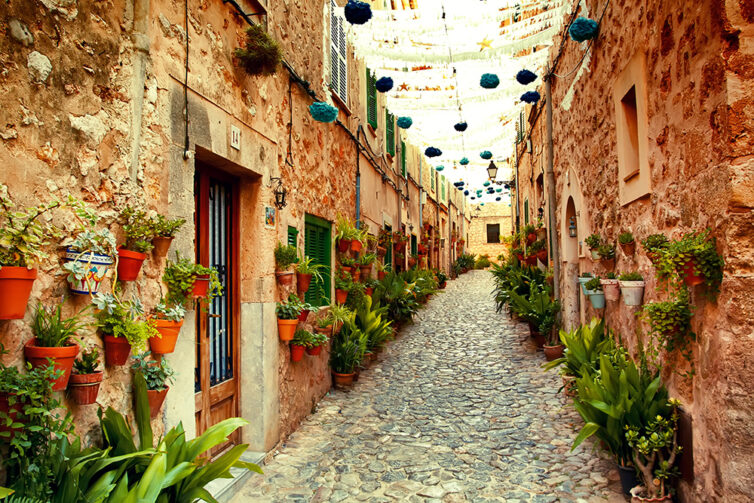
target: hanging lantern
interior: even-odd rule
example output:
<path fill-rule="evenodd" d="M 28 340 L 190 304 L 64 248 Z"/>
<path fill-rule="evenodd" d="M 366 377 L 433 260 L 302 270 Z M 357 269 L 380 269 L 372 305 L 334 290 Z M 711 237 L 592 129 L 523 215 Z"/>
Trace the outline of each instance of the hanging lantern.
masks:
<path fill-rule="evenodd" d="M 583 17 L 579 17 L 569 26 L 569 34 L 573 40 L 579 43 L 595 38 L 597 36 L 599 25 L 596 21 Z"/>
<path fill-rule="evenodd" d="M 481 87 L 488 89 L 492 89 L 496 88 L 499 84 L 499 79 L 497 75 L 489 73 L 486 73 L 481 76 L 480 83 Z"/>
<path fill-rule="evenodd" d="M 535 73 L 534 73 L 529 70 L 525 69 L 520 71 L 516 75 L 516 79 L 519 83 L 523 85 L 527 85 L 535 81 L 537 77 Z"/>
<path fill-rule="evenodd" d="M 577 237 L 577 228 L 576 224 L 575 217 L 571 216 L 569 220 L 569 236 L 573 238 Z"/>
<path fill-rule="evenodd" d="M 459 132 L 462 132 L 466 130 L 468 125 L 467 124 L 466 122 L 460 122 L 454 125 L 454 129 Z"/>
<path fill-rule="evenodd" d="M 497 175 L 498 169 L 497 167 L 494 163 L 494 161 L 491 161 L 487 169 L 488 174 L 490 181 L 494 181 Z"/>
<path fill-rule="evenodd" d="M 282 184 L 282 178 L 278 177 L 271 177 L 270 180 L 270 188 L 273 181 L 277 181 L 277 185 L 274 189 L 273 192 L 275 199 L 274 205 L 281 211 L 287 204 L 286 199 L 287 191 Z"/>
<path fill-rule="evenodd" d="M 464 165 L 464 166 L 469 164 L 469 159 L 465 157 L 463 157 L 459 162 L 459 164 Z"/>
<path fill-rule="evenodd" d="M 411 127 L 413 122 L 411 118 L 409 117 L 399 117 L 397 120 L 397 126 L 402 129 L 407 129 Z"/>
<path fill-rule="evenodd" d="M 521 96 L 521 100 L 525 102 L 530 104 L 534 104 L 538 102 L 541 97 L 539 93 L 536 91 L 528 91 Z"/>
<path fill-rule="evenodd" d="M 335 107 L 324 102 L 316 102 L 309 106 L 309 110 L 311 115 L 316 121 L 326 123 L 332 123 L 337 119 L 338 113 L 338 109 Z"/>
<path fill-rule="evenodd" d="M 437 157 L 441 156 L 443 152 L 439 149 L 434 147 L 428 147 L 425 151 L 425 155 L 430 158 Z"/>
<path fill-rule="evenodd" d="M 375 86 L 376 90 L 383 93 L 390 91 L 393 87 L 393 82 L 392 78 L 388 77 L 382 77 L 376 81 Z"/>
<path fill-rule="evenodd" d="M 357 0 L 349 0 L 344 9 L 344 14 L 347 21 L 352 24 L 360 25 L 364 24 L 371 19 L 372 15 L 371 7 L 368 3 Z"/>
<path fill-rule="evenodd" d="M 480 157 L 483 159 L 488 160 L 492 158 L 492 154 L 490 151 L 486 150 L 480 153 Z"/>

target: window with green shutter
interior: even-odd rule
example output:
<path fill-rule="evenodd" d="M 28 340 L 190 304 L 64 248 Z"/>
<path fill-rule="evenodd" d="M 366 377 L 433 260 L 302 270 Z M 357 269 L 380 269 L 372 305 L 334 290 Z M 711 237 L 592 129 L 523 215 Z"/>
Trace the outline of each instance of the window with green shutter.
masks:
<path fill-rule="evenodd" d="M 440 184 L 441 182 L 441 200 L 444 201 L 446 200 L 446 189 L 445 176 L 443 175 L 442 174 Z"/>
<path fill-rule="evenodd" d="M 366 70 L 366 85 L 367 107 L 367 120 L 373 129 L 377 129 L 378 125 L 377 116 L 377 106 L 376 83 L 376 78 L 368 67 Z"/>
<path fill-rule="evenodd" d="M 392 262 L 393 252 L 392 237 L 391 237 L 387 247 L 387 251 L 384 257 L 384 262 L 385 270 L 392 271 Z M 392 233 L 392 228 L 388 225 L 383 226 L 387 232 Z"/>
<path fill-rule="evenodd" d="M 435 177 L 436 175 L 433 169 L 430 166 L 430 171 L 431 187 L 431 191 L 434 191 L 435 189 Z"/>
<path fill-rule="evenodd" d="M 317 306 L 329 305 L 330 301 L 331 277 L 331 226 L 330 222 L 310 214 L 305 214 L 305 253 L 309 258 L 313 259 L 313 263 L 318 264 L 323 266 L 321 270 L 322 280 L 313 279 L 309 289 L 305 295 L 305 301 Z"/>
<path fill-rule="evenodd" d="M 528 197 L 524 202 L 524 219 L 525 225 L 529 225 L 529 206 Z"/>
<path fill-rule="evenodd" d="M 411 254 L 414 255 L 418 253 L 418 249 L 417 236 L 413 234 L 411 236 Z"/>
<path fill-rule="evenodd" d="M 404 179 L 407 175 L 406 156 L 406 146 L 404 141 L 401 141 L 401 172 Z"/>
<path fill-rule="evenodd" d="M 386 110 L 386 150 L 389 155 L 395 156 L 395 146 L 394 121 L 394 117 L 391 113 Z"/>
<path fill-rule="evenodd" d="M 287 236 L 287 243 L 288 245 L 292 245 L 297 247 L 297 243 L 298 231 L 295 227 L 289 226 L 288 225 Z"/>

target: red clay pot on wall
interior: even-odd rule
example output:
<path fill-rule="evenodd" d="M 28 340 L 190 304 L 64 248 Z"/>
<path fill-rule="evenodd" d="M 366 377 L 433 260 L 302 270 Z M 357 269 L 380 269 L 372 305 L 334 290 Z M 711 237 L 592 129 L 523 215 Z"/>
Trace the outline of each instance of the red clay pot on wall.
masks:
<path fill-rule="evenodd" d="M 365 289 L 365 294 L 371 297 L 373 294 L 373 290 L 375 290 L 371 287 L 369 287 Z"/>
<path fill-rule="evenodd" d="M 524 258 L 527 265 L 536 265 L 537 260 L 537 256 L 535 255 L 531 255 Z"/>
<path fill-rule="evenodd" d="M 133 281 L 137 279 L 143 263 L 146 258 L 146 254 L 129 250 L 119 247 L 118 250 L 118 265 L 117 269 L 118 275 L 118 279 L 122 281 Z"/>
<path fill-rule="evenodd" d="M 294 363 L 300 361 L 303 357 L 305 350 L 305 346 L 294 344 L 290 344 L 291 355 L 291 359 Z"/>
<path fill-rule="evenodd" d="M 289 341 L 293 339 L 299 320 L 298 319 L 290 320 L 278 319 L 277 322 L 278 326 L 279 338 L 282 341 Z"/>
<path fill-rule="evenodd" d="M 527 236 L 527 240 L 529 243 L 533 243 L 537 240 L 537 236 L 536 233 L 529 233 Z"/>
<path fill-rule="evenodd" d="M 196 277 L 192 289 L 192 296 L 195 298 L 204 298 L 207 296 L 209 288 L 209 275 L 202 275 Z"/>
<path fill-rule="evenodd" d="M 559 358 L 563 357 L 564 351 L 564 345 L 558 345 L 552 346 L 544 345 L 543 347 L 545 356 L 548 361 L 552 361 Z"/>
<path fill-rule="evenodd" d="M 352 251 L 357 252 L 357 253 L 361 251 L 363 245 L 362 245 L 361 241 L 356 240 L 352 240 L 351 243 L 350 247 Z"/>
<path fill-rule="evenodd" d="M 336 301 L 339 304 L 343 304 L 347 301 L 348 291 L 346 290 L 335 289 Z"/>
<path fill-rule="evenodd" d="M 694 273 L 695 263 L 692 259 L 691 261 L 687 261 L 683 267 L 684 281 L 689 286 L 695 286 L 703 283 L 704 279 L 702 275 Z"/>
<path fill-rule="evenodd" d="M 123 337 L 116 337 L 109 335 L 104 335 L 105 357 L 105 361 L 107 366 L 121 366 L 127 363 L 131 350 L 130 343 Z"/>
<path fill-rule="evenodd" d="M 352 274 L 352 278 L 354 282 L 359 282 L 361 276 L 359 268 L 355 267 L 354 267 L 351 273 Z"/>
<path fill-rule="evenodd" d="M 342 374 L 334 372 L 332 372 L 335 384 L 341 386 L 347 386 L 352 384 L 354 380 L 355 373 L 346 374 Z"/>
<path fill-rule="evenodd" d="M 351 248 L 352 244 L 351 245 L 351 240 L 343 239 L 339 239 L 337 243 L 338 251 L 342 253 L 346 252 Z"/>
<path fill-rule="evenodd" d="M 634 240 L 630 243 L 625 244 L 621 243 L 620 242 L 620 246 L 623 251 L 627 256 L 631 256 L 635 254 L 635 248 L 636 244 Z"/>
<path fill-rule="evenodd" d="M 408 267 L 411 268 L 415 266 L 416 264 L 416 259 L 412 257 L 408 259 Z"/>
<path fill-rule="evenodd" d="M 91 374 L 71 374 L 68 387 L 68 393 L 76 404 L 81 405 L 87 405 L 95 403 L 98 396 L 100 385 L 103 379 L 103 372 L 99 371 Z"/>
<path fill-rule="evenodd" d="M 150 418 L 156 418 L 163 404 L 169 389 L 167 386 L 163 391 L 151 390 L 147 390 L 148 399 L 150 410 Z"/>
<path fill-rule="evenodd" d="M 317 346 L 310 348 L 306 348 L 306 353 L 309 355 L 313 356 L 317 356 L 321 353 L 322 347 L 323 346 Z"/>
<path fill-rule="evenodd" d="M 378 275 L 378 280 L 380 280 L 380 281 L 384 279 L 386 275 L 386 272 L 384 271 L 378 271 L 377 277 Z"/>
<path fill-rule="evenodd" d="M 297 292 L 299 297 L 303 297 L 303 296 L 309 289 L 311 282 L 312 278 L 312 274 L 305 274 L 296 272 L 297 288 Z"/>
<path fill-rule="evenodd" d="M 377 246 L 376 249 L 376 253 L 379 258 L 386 256 L 387 250 L 386 248 L 381 246 Z"/>
<path fill-rule="evenodd" d="M 34 281 L 37 277 L 37 270 L 24 267 L 3 266 L 0 270 L 0 319 L 23 319 L 25 312 Z"/>
<path fill-rule="evenodd" d="M 152 243 L 154 247 L 153 250 L 153 254 L 158 257 L 165 257 L 167 254 L 174 238 L 172 237 L 167 237 L 157 236 L 153 238 Z"/>
<path fill-rule="evenodd" d="M 278 284 L 285 287 L 290 286 L 293 284 L 294 273 L 291 271 L 277 271 L 275 273 Z"/>
<path fill-rule="evenodd" d="M 301 311 L 298 317 L 298 321 L 303 322 L 305 322 L 311 310 L 305 309 Z"/>
<path fill-rule="evenodd" d="M 181 328 L 183 324 L 183 320 L 177 322 L 168 320 L 154 319 L 153 324 L 157 330 L 161 335 L 161 337 L 150 337 L 149 342 L 152 353 L 160 355 L 174 352 L 178 336 Z"/>
<path fill-rule="evenodd" d="M 548 255 L 546 248 L 538 251 L 536 255 L 537 259 L 543 262 L 543 263 L 547 261 Z"/>
<path fill-rule="evenodd" d="M 66 388 L 70 376 L 74 361 L 79 351 L 79 345 L 74 343 L 63 347 L 43 347 L 37 346 L 37 338 L 33 338 L 24 345 L 24 355 L 33 368 L 48 366 L 48 358 L 50 358 L 56 370 L 63 370 L 63 375 L 54 381 L 53 391 L 59 391 Z"/>
<path fill-rule="evenodd" d="M 368 265 L 366 266 L 360 266 L 360 277 L 361 281 L 365 281 L 371 277 L 372 265 Z"/>

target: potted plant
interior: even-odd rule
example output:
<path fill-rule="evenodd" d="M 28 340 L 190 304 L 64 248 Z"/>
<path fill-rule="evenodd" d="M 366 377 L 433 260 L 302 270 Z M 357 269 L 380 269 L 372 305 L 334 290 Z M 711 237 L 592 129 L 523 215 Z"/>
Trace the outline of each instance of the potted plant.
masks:
<path fill-rule="evenodd" d="M 175 236 L 182 226 L 185 224 L 186 220 L 182 218 L 173 219 L 169 219 L 163 215 L 159 214 L 150 220 L 153 236 L 152 241 L 154 254 L 159 257 L 165 257 Z"/>
<path fill-rule="evenodd" d="M 298 259 L 296 247 L 292 245 L 283 245 L 279 240 L 274 251 L 274 255 L 276 264 L 276 271 L 275 273 L 278 283 L 283 286 L 288 286 L 292 285 L 294 272 L 289 270 L 292 265 L 296 263 Z"/>
<path fill-rule="evenodd" d="M 373 253 L 363 253 L 357 260 L 358 265 L 360 270 L 360 275 L 361 281 L 365 281 L 370 278 L 373 264 L 376 259 L 376 255 Z"/>
<path fill-rule="evenodd" d="M 115 236 L 106 228 L 97 230 L 96 227 L 99 220 L 98 214 L 82 202 L 69 200 L 78 221 L 78 233 L 66 249 L 64 269 L 67 273 L 67 281 L 72 292 L 77 294 L 96 295 L 100 285 L 114 261 L 113 257 L 117 254 Z"/>
<path fill-rule="evenodd" d="M 153 249 L 152 239 L 154 238 L 154 228 L 150 219 L 148 219 L 144 211 L 138 211 L 129 206 L 123 209 L 120 214 L 120 218 L 125 235 L 126 243 L 118 248 L 118 278 L 122 281 L 132 281 L 136 280 L 146 257 L 146 252 Z"/>
<path fill-rule="evenodd" d="M 298 296 L 292 293 L 289 297 L 289 302 L 296 303 L 298 307 L 300 312 L 298 317 L 298 321 L 306 322 L 308 315 L 312 312 L 316 314 L 318 312 L 319 308 L 313 305 L 298 298 Z"/>
<path fill-rule="evenodd" d="M 376 253 L 379 258 L 385 257 L 388 249 L 392 246 L 392 236 L 391 232 L 385 229 L 381 229 L 378 236 L 378 240 L 376 249 Z"/>
<path fill-rule="evenodd" d="M 352 289 L 353 285 L 352 276 L 342 269 L 339 269 L 335 277 L 334 283 L 336 300 L 338 304 L 343 304 L 347 301 L 348 292 Z"/>
<path fill-rule="evenodd" d="M 312 334 L 308 331 L 304 329 L 297 329 L 290 344 L 291 358 L 292 362 L 297 362 L 302 359 L 306 348 L 312 338 Z"/>
<path fill-rule="evenodd" d="M 181 306 L 188 310 L 192 298 L 202 298 L 207 303 L 222 293 L 222 285 L 219 280 L 219 275 L 216 269 L 197 264 L 187 258 L 183 258 L 176 252 L 176 261 L 168 260 L 162 279 L 168 288 L 166 303 L 171 306 Z"/>
<path fill-rule="evenodd" d="M 49 255 L 43 249 L 50 243 L 46 240 L 57 236 L 58 229 L 52 225 L 42 222 L 40 216 L 61 205 L 57 202 L 19 209 L 10 197 L 6 186 L 0 183 L 0 320 L 11 319 L 20 319 L 24 317 L 33 284 L 37 276 L 37 270 L 31 266 Z"/>
<path fill-rule="evenodd" d="M 306 353 L 311 356 L 318 356 L 321 352 L 323 346 L 327 344 L 328 340 L 327 335 L 318 332 L 316 333 L 310 334 L 311 336 L 306 346 Z"/>
<path fill-rule="evenodd" d="M 654 263 L 660 256 L 661 251 L 667 247 L 669 242 L 666 236 L 662 234 L 652 234 L 640 242 L 647 253 L 647 257 Z"/>
<path fill-rule="evenodd" d="M 184 319 L 186 312 L 182 304 L 169 305 L 163 299 L 154 307 L 154 312 L 151 323 L 159 334 L 149 338 L 150 349 L 153 354 L 162 355 L 174 352 L 177 341 Z"/>
<path fill-rule="evenodd" d="M 536 227 L 532 224 L 528 224 L 523 227 L 521 234 L 524 237 L 528 244 L 532 244 L 537 240 Z"/>
<path fill-rule="evenodd" d="M 584 272 L 579 276 L 577 280 L 580 285 L 581 285 L 583 295 L 588 295 L 587 292 L 587 288 L 586 290 L 585 284 L 593 278 L 593 277 L 592 273 L 588 272 Z"/>
<path fill-rule="evenodd" d="M 333 337 L 332 341 L 330 357 L 330 364 L 333 374 L 334 380 L 336 385 L 345 386 L 349 385 L 353 382 L 356 370 L 361 361 L 366 350 L 367 341 L 367 337 L 356 325 L 354 321 L 354 314 L 345 322 L 340 332 Z"/>
<path fill-rule="evenodd" d="M 408 259 L 408 266 L 409 268 L 413 268 L 416 264 L 419 258 L 418 254 L 411 254 Z"/>
<path fill-rule="evenodd" d="M 528 246 L 527 250 L 528 254 L 526 262 L 532 265 L 536 265 L 536 260 L 540 260 L 541 262 L 546 263 L 548 254 L 547 255 L 546 242 L 543 240 L 536 240 Z M 532 264 L 529 257 L 534 257 L 533 264 Z"/>
<path fill-rule="evenodd" d="M 620 295 L 619 280 L 614 272 L 609 272 L 606 274 L 606 278 L 602 278 L 600 281 L 602 286 L 603 291 L 605 295 L 605 299 L 609 301 L 617 301 Z"/>
<path fill-rule="evenodd" d="M 68 392 L 76 404 L 81 405 L 95 404 L 103 377 L 103 372 L 98 370 L 99 364 L 99 351 L 95 346 L 82 351 L 81 356 L 74 361 L 73 368 L 68 385 Z"/>
<path fill-rule="evenodd" d="M 606 269 L 610 269 L 614 267 L 615 254 L 616 248 L 614 244 L 603 243 L 598 246 L 597 251 L 601 260 L 603 264 Z"/>
<path fill-rule="evenodd" d="M 355 238 L 357 240 L 361 238 L 360 233 L 351 220 L 338 213 L 336 220 L 336 227 L 335 240 L 337 248 L 340 253 L 345 253 L 352 249 L 352 242 Z M 356 246 L 360 249 L 361 242 Z"/>
<path fill-rule="evenodd" d="M 328 312 L 328 315 L 318 319 L 316 323 L 315 331 L 319 334 L 327 336 L 332 334 L 333 328 L 333 320 Z"/>
<path fill-rule="evenodd" d="M 642 302 L 645 284 L 642 276 L 637 272 L 622 273 L 619 278 L 619 284 L 624 303 L 627 306 L 640 306 Z"/>
<path fill-rule="evenodd" d="M 687 342 L 696 338 L 691 328 L 692 307 L 689 302 L 687 293 L 683 292 L 679 295 L 672 297 L 671 300 L 660 302 L 649 303 L 644 306 L 642 316 L 649 324 L 649 332 L 653 339 L 659 342 L 659 346 L 670 352 L 680 348 L 686 353 L 690 353 Z"/>
<path fill-rule="evenodd" d="M 628 231 L 625 231 L 619 234 L 618 241 L 623 252 L 628 256 L 634 255 L 635 251 L 635 241 L 634 237 L 632 233 Z"/>
<path fill-rule="evenodd" d="M 317 282 L 322 283 L 323 279 L 321 271 L 324 267 L 322 264 L 314 264 L 314 259 L 304 255 L 298 258 L 298 262 L 295 267 L 296 273 L 297 294 L 301 297 L 308 291 L 313 278 Z"/>
<path fill-rule="evenodd" d="M 395 231 L 392 235 L 392 240 L 395 252 L 400 252 L 404 251 L 408 240 L 407 236 L 401 232 Z"/>
<path fill-rule="evenodd" d="M 55 308 L 46 308 L 38 302 L 31 327 L 34 337 L 24 344 L 24 355 L 33 368 L 44 366 L 51 364 L 62 373 L 53 385 L 53 391 L 66 389 L 74 361 L 80 349 L 79 345 L 74 341 L 77 331 L 87 326 L 81 318 L 86 309 L 68 318 L 62 316 L 62 304 L 58 304 Z"/>
<path fill-rule="evenodd" d="M 538 321 L 538 329 L 545 337 L 545 342 L 543 345 L 543 350 L 547 361 L 552 361 L 562 357 L 564 352 L 564 346 L 560 344 L 557 317 L 561 307 L 559 300 L 552 300 L 543 312 Z"/>
<path fill-rule="evenodd" d="M 246 31 L 246 38 L 244 47 L 235 49 L 233 54 L 247 74 L 254 76 L 257 75 L 271 75 L 275 74 L 282 60 L 283 55 L 280 47 L 276 41 L 268 34 L 264 27 L 256 24 L 248 27 Z"/>
<path fill-rule="evenodd" d="M 437 280 L 439 289 L 445 289 L 446 287 L 446 283 L 448 278 L 446 274 L 442 271 L 438 269 L 435 273 Z"/>
<path fill-rule="evenodd" d="M 340 265 L 342 270 L 348 273 L 352 273 L 356 265 L 356 259 L 342 254 L 339 258 Z"/>
<path fill-rule="evenodd" d="M 584 286 L 587 292 L 586 294 L 589 298 L 592 305 L 595 309 L 603 309 L 605 306 L 605 297 L 604 293 L 602 289 L 602 285 L 599 276 L 597 276 L 588 281 Z"/>
<path fill-rule="evenodd" d="M 378 280 L 380 281 L 384 279 L 386 275 L 386 266 L 387 265 L 382 262 L 376 262 L 377 276 Z"/>
<path fill-rule="evenodd" d="M 364 290 L 365 295 L 372 296 L 374 292 L 374 289 L 379 285 L 379 281 L 375 279 L 369 278 L 364 282 L 365 292 Z"/>
<path fill-rule="evenodd" d="M 154 418 L 158 415 L 159 411 L 163 404 L 169 389 L 168 383 L 173 383 L 174 370 L 169 365 L 166 359 L 162 356 L 159 361 L 148 361 L 147 357 L 151 356 L 149 351 L 148 351 L 133 358 L 132 370 L 136 373 L 140 373 L 146 382 L 147 392 L 150 411 L 150 417 Z"/>
<path fill-rule="evenodd" d="M 97 315 L 99 330 L 103 336 L 105 349 L 105 363 L 110 366 L 118 366 L 125 365 L 132 350 L 139 352 L 146 349 L 148 338 L 160 335 L 150 321 L 144 318 L 144 311 L 140 300 L 135 296 L 129 301 L 123 301 L 114 295 L 99 293 L 93 300 L 94 305 L 99 311 Z"/>
<path fill-rule="evenodd" d="M 276 311 L 279 335 L 280 341 L 292 341 L 298 324 L 298 320 L 301 310 L 300 301 L 295 295 L 291 294 L 287 302 L 280 302 L 276 304 Z"/>
<path fill-rule="evenodd" d="M 714 297 L 717 293 L 722 279 L 723 260 L 716 250 L 716 240 L 709 236 L 709 229 L 685 234 L 680 239 L 669 242 L 659 255 L 655 262 L 658 275 L 667 278 L 680 278 L 676 283 L 680 286 L 681 281 L 688 286 L 695 286 L 704 283 L 710 296 Z"/>
<path fill-rule="evenodd" d="M 602 241 L 599 234 L 595 233 L 589 235 L 585 240 L 586 245 L 590 248 L 591 254 L 591 258 L 594 260 L 599 260 L 600 257 L 598 251 L 599 246 L 602 244 Z"/>
<path fill-rule="evenodd" d="M 358 253 L 362 250 L 364 241 L 366 243 L 366 233 L 361 229 L 354 228 L 352 232 L 351 246 L 350 248 L 352 252 Z"/>
<path fill-rule="evenodd" d="M 350 309 L 343 305 L 334 303 L 329 306 L 328 317 L 332 324 L 334 333 L 338 333 L 344 323 L 348 321 L 353 316 L 353 312 Z"/>

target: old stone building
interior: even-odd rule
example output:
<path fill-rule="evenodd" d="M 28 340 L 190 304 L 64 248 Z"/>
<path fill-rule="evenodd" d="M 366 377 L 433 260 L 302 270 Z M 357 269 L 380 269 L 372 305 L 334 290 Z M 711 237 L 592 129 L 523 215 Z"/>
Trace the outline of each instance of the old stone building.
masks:
<path fill-rule="evenodd" d="M 498 256 L 505 253 L 508 249 L 504 238 L 510 237 L 512 230 L 511 205 L 502 203 L 487 203 L 483 206 L 479 205 L 473 206 L 471 212 L 472 216 L 466 245 L 469 253 L 477 255 L 488 255 L 491 260 L 496 261 Z"/>

